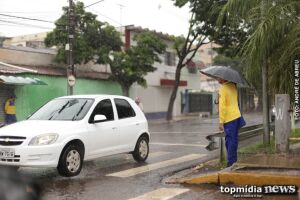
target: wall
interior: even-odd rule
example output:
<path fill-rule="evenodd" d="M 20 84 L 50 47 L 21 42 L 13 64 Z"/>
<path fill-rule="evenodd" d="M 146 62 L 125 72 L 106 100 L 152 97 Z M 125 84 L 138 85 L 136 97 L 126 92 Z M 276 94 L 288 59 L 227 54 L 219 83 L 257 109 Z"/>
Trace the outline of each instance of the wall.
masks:
<path fill-rule="evenodd" d="M 172 89 L 171 87 L 152 86 L 148 86 L 147 88 L 140 87 L 142 86 L 135 85 L 134 87 L 133 85 L 131 92 L 131 96 L 133 99 L 137 96 L 139 96 L 143 105 L 144 109 L 144 113 L 145 112 L 148 119 L 163 118 L 166 116 L 166 113 Z"/>
<path fill-rule="evenodd" d="M 49 85 L 37 85 L 15 86 L 15 93 L 17 96 L 16 104 L 17 110 L 17 116 L 18 120 L 23 120 L 33 112 L 45 103 L 54 98 L 57 97 L 66 95 L 67 88 L 66 79 L 65 77 L 50 76 L 36 75 L 25 75 L 25 76 L 34 78 L 38 78 L 47 83 Z M 94 80 L 82 79 L 77 79 L 76 84 L 74 90 L 74 94 L 112 94 L 121 95 L 121 89 L 119 85 L 111 81 Z"/>
<path fill-rule="evenodd" d="M 25 46 L 27 41 L 41 41 L 43 42 L 46 37 L 48 32 L 41 32 L 43 33 L 38 33 L 34 34 L 24 35 L 13 37 L 4 41 L 4 45 L 15 45 L 13 46 L 21 45 Z"/>
<path fill-rule="evenodd" d="M 32 48 L 24 47 L 4 47 L 0 48 L 0 61 L 5 62 L 12 64 L 24 65 L 37 66 L 47 66 L 53 64 L 54 59 L 55 55 L 55 51 L 51 50 L 37 50 Z"/>

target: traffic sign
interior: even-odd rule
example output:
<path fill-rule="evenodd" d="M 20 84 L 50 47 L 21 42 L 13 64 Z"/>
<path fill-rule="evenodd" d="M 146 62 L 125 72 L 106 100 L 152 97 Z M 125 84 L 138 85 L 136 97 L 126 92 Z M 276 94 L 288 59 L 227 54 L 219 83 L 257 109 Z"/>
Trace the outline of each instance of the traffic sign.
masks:
<path fill-rule="evenodd" d="M 68 82 L 69 86 L 73 87 L 75 84 L 75 82 L 76 80 L 74 75 L 69 75 L 68 78 Z"/>

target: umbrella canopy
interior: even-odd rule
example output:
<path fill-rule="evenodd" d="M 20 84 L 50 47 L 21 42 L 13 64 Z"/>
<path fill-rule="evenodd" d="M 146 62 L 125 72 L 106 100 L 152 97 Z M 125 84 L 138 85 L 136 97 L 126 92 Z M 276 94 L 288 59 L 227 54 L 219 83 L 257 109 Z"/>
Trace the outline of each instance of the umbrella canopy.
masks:
<path fill-rule="evenodd" d="M 243 86 L 249 86 L 248 82 L 244 79 L 242 75 L 241 75 L 235 70 L 229 67 L 221 66 L 213 66 L 200 70 L 201 74 L 202 73 L 213 78 L 220 78 L 231 82 L 236 83 Z"/>

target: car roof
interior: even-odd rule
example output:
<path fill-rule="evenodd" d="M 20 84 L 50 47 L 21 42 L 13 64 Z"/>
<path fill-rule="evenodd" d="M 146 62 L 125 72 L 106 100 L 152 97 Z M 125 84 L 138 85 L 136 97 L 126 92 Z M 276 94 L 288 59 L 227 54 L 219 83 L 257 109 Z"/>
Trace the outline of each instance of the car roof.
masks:
<path fill-rule="evenodd" d="M 93 94 L 89 95 L 75 95 L 67 96 L 57 97 L 57 99 L 66 98 L 85 98 L 96 99 L 111 98 L 120 98 L 129 99 L 131 98 L 119 95 L 115 95 L 99 94 Z"/>

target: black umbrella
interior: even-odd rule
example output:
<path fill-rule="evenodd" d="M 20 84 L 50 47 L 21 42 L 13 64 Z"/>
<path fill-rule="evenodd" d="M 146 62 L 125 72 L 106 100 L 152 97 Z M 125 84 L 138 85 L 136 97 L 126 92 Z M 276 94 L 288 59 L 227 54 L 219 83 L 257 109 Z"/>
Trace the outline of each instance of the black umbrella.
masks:
<path fill-rule="evenodd" d="M 199 71 L 202 73 L 213 78 L 220 78 L 231 82 L 236 83 L 242 86 L 249 86 L 248 82 L 246 81 L 240 73 L 233 69 L 229 67 L 221 66 L 211 66 Z"/>

